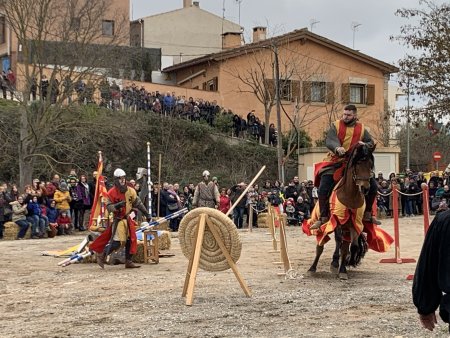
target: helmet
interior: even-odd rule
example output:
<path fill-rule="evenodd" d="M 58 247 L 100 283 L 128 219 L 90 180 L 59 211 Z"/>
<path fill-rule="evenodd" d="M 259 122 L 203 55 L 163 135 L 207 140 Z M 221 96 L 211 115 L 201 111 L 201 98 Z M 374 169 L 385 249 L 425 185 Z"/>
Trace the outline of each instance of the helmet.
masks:
<path fill-rule="evenodd" d="M 121 177 L 126 176 L 126 175 L 125 171 L 119 168 L 117 168 L 114 172 L 114 177 Z"/>
<path fill-rule="evenodd" d="M 203 177 L 206 176 L 210 176 L 210 172 L 208 170 L 204 170 L 206 171 L 203 171 L 202 175 Z"/>

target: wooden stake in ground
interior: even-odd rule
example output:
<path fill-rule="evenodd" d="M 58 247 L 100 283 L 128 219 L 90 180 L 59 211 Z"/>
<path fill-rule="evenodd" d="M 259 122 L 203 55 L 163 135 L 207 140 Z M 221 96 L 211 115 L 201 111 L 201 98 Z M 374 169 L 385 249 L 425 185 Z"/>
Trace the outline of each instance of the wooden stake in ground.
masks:
<path fill-rule="evenodd" d="M 226 216 L 218 210 L 210 208 L 198 208 L 193 210 L 185 216 L 180 224 L 179 234 L 180 242 L 184 254 L 189 257 L 189 261 L 183 289 L 182 296 L 186 298 L 186 305 L 191 306 L 193 302 L 193 296 L 197 273 L 200 266 L 206 271 L 219 271 L 231 268 L 242 289 L 247 297 L 251 297 L 251 292 L 238 270 L 235 262 L 240 254 L 240 249 L 241 245 L 240 240 L 237 246 L 232 244 L 239 238 L 239 234 L 232 221 Z M 211 245 L 211 241 L 214 240 L 218 247 L 211 250 L 216 254 L 219 252 L 223 257 L 222 261 L 216 261 L 217 256 L 213 257 L 206 255 L 202 256 L 202 253 L 205 237 L 209 247 Z M 228 249 L 222 237 L 223 236 L 230 235 L 231 240 L 227 240 L 232 249 Z M 234 250 L 234 252 L 229 252 L 229 250 Z M 211 261 L 207 260 L 212 257 Z"/>

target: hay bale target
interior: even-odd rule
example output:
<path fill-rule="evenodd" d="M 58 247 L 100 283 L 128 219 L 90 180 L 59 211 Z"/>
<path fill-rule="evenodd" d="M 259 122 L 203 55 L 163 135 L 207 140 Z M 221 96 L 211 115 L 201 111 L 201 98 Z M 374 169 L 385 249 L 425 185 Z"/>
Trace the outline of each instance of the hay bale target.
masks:
<path fill-rule="evenodd" d="M 180 243 L 182 251 L 186 258 L 191 259 L 195 247 L 200 218 L 200 214 L 206 214 L 210 222 L 215 225 L 224 244 L 234 263 L 236 263 L 240 257 L 242 246 L 239 235 L 235 225 L 231 219 L 221 212 L 215 209 L 202 207 L 194 209 L 185 215 L 181 221 L 178 233 Z M 200 256 L 199 267 L 207 271 L 223 271 L 230 268 L 225 256 L 219 246 L 208 226 L 206 226 Z"/>

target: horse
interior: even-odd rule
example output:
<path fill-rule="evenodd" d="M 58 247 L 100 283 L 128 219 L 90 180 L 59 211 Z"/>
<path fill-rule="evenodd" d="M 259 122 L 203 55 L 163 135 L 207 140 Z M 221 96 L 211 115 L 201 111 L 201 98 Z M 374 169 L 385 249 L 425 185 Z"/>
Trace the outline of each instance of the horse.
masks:
<path fill-rule="evenodd" d="M 329 239 L 328 235 L 334 232 L 336 245 L 332 261 L 330 267 L 331 272 L 338 275 L 340 279 L 348 280 L 347 267 L 348 265 L 356 267 L 361 261 L 368 249 L 367 242 L 365 236 L 362 232 L 364 227 L 362 221 L 365 208 L 365 196 L 368 192 L 370 187 L 370 180 L 373 175 L 374 163 L 374 159 L 373 155 L 374 147 L 370 147 L 365 144 L 357 144 L 346 153 L 346 164 L 344 168 L 343 175 L 333 190 L 330 197 L 330 210 L 331 214 L 330 221 L 322 226 L 317 236 L 318 242 L 316 246 L 316 256 L 311 266 L 307 272 L 312 275 L 316 270 L 319 259 L 324 249 L 324 245 Z"/>

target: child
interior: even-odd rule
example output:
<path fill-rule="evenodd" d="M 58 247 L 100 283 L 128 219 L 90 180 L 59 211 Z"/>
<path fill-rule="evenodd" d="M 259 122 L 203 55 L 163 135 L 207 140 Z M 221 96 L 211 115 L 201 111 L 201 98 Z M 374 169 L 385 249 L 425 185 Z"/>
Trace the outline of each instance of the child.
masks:
<path fill-rule="evenodd" d="M 57 220 L 58 216 L 58 211 L 56 208 L 56 203 L 54 200 L 50 200 L 50 204 L 46 209 L 47 217 L 49 222 L 50 232 L 53 236 L 52 236 L 53 238 L 55 234 L 59 235 L 61 234 L 57 232 L 58 228 Z"/>
<path fill-rule="evenodd" d="M 70 235 L 71 233 L 72 228 L 71 219 L 68 215 L 68 212 L 64 209 L 60 214 L 57 219 L 58 231 L 58 235 Z"/>

